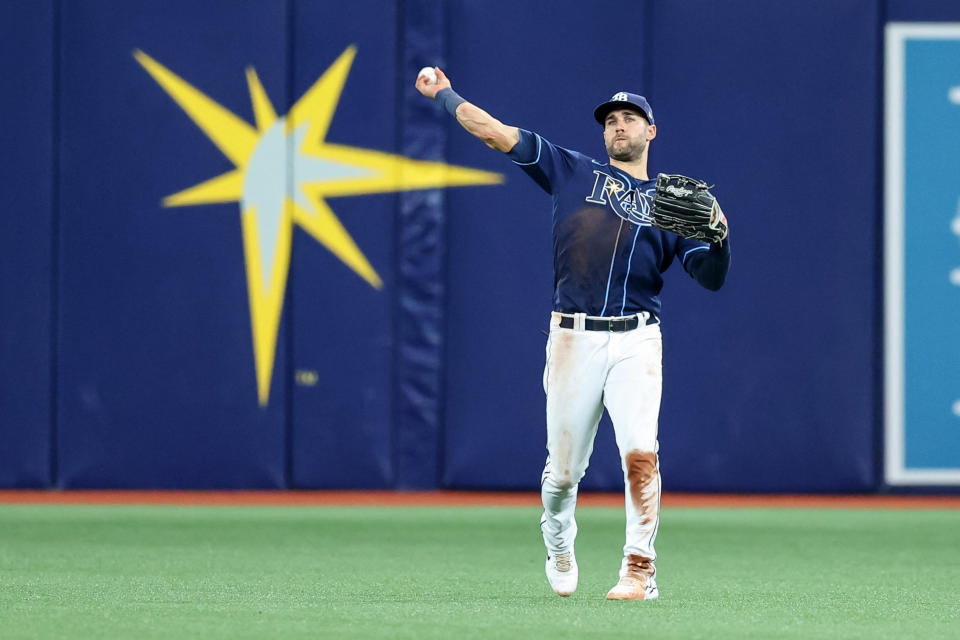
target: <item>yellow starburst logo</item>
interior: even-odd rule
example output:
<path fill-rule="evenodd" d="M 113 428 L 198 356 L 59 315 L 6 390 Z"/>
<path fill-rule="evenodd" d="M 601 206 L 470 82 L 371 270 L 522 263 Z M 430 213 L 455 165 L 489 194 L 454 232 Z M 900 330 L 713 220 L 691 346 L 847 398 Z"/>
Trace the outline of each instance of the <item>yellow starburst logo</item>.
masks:
<path fill-rule="evenodd" d="M 326 202 L 324 198 L 454 186 L 497 184 L 504 180 L 499 174 L 434 162 L 420 161 L 380 151 L 328 143 L 324 141 L 356 52 L 354 46 L 348 47 L 282 118 L 277 115 L 253 67 L 246 70 L 256 127 L 230 112 L 142 51 L 135 51 L 133 56 L 231 162 L 236 169 L 164 198 L 163 206 L 171 207 L 231 202 L 239 202 L 259 404 L 264 407 L 268 402 L 279 326 L 290 262 L 293 224 L 298 225 L 374 288 L 381 289 L 382 280 Z M 293 152 L 292 176 L 286 172 L 289 152 Z"/>

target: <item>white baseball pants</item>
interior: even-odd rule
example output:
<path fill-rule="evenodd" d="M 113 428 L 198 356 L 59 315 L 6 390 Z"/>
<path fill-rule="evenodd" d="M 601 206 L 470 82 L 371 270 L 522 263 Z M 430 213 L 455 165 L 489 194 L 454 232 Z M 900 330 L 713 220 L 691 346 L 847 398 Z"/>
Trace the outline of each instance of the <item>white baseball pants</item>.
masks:
<path fill-rule="evenodd" d="M 620 333 L 560 328 L 561 314 L 554 312 L 551 317 L 544 378 L 547 406 L 546 410 L 548 455 L 542 478 L 542 498 L 544 509 L 541 526 L 545 544 L 551 555 L 573 550 L 577 529 L 574 514 L 579 483 L 589 463 L 600 418 L 605 406 L 613 423 L 625 481 L 626 530 L 624 552 L 624 565 L 642 566 L 648 575 L 654 576 L 654 542 L 659 522 L 661 480 L 659 475 L 657 434 L 662 385 L 662 342 L 659 324 L 643 325 L 647 314 L 641 314 L 639 328 Z M 577 327 L 582 327 L 584 314 L 577 314 Z"/>

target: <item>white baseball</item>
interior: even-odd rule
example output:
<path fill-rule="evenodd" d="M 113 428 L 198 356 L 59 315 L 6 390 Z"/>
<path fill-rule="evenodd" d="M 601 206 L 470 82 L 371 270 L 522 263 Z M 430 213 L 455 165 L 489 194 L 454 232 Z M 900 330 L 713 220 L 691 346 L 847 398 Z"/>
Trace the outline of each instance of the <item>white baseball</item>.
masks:
<path fill-rule="evenodd" d="M 430 84 L 436 84 L 438 81 L 438 79 L 434 68 L 428 66 L 423 68 L 418 72 L 418 77 L 425 76 L 428 80 Z"/>

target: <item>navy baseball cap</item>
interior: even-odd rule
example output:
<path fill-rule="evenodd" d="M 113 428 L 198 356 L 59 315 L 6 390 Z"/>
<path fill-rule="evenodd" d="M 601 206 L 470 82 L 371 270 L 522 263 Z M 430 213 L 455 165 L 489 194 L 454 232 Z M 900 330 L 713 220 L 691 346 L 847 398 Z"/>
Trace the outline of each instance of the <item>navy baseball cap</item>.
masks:
<path fill-rule="evenodd" d="M 625 92 L 618 92 L 611 97 L 610 100 L 596 107 L 593 115 L 599 124 L 604 125 L 605 117 L 612 111 L 618 109 L 632 109 L 640 112 L 647 120 L 651 125 L 655 124 L 651 106 L 645 97 L 636 94 Z"/>

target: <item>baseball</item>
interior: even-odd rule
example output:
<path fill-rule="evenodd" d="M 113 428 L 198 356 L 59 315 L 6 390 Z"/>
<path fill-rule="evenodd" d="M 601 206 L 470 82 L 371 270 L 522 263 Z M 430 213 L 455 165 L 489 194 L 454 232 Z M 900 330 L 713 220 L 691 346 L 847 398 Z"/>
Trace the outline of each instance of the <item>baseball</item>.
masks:
<path fill-rule="evenodd" d="M 434 68 L 428 66 L 423 68 L 418 72 L 418 77 L 423 76 L 427 77 L 430 84 L 436 84 L 438 81 L 438 79 Z"/>

